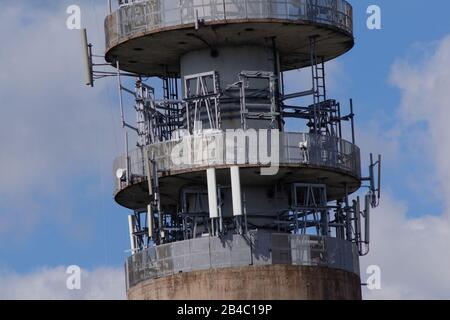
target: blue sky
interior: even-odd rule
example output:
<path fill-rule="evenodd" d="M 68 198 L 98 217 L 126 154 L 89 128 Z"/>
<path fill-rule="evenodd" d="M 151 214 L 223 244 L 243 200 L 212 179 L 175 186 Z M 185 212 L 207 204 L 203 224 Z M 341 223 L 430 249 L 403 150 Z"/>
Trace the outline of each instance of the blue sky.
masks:
<path fill-rule="evenodd" d="M 106 80 L 93 89 L 81 86 L 82 75 L 79 33 L 65 29 L 66 9 L 69 4 L 81 5 L 83 23 L 89 27 L 89 34 L 98 54 L 103 50 L 102 28 L 107 1 L 39 1 L 23 0 L 18 3 L 8 3 L 0 16 L 0 35 L 9 46 L 0 48 L 0 117 L 5 124 L 0 136 L 2 174 L 5 178 L 0 189 L 0 279 L 11 274 L 26 275 L 42 269 L 76 264 L 89 271 L 105 266 L 120 270 L 128 253 L 127 211 L 114 203 L 112 196 L 112 160 L 122 151 L 122 140 L 118 122 L 118 110 L 114 80 Z M 435 137 L 430 127 L 433 122 L 426 116 L 405 119 L 408 108 L 401 103 L 411 95 L 406 79 L 403 87 L 402 76 L 426 70 L 445 38 L 450 35 L 450 2 L 442 0 L 421 1 L 415 0 L 354 1 L 355 48 L 330 67 L 330 95 L 343 102 L 353 97 L 357 114 L 357 142 L 363 150 L 363 160 L 367 161 L 369 152 L 383 152 L 383 189 L 387 203 L 381 212 L 393 210 L 402 214 L 401 226 L 420 223 L 427 228 L 436 225 L 428 219 L 446 217 L 448 205 L 445 182 L 435 177 L 439 174 L 445 176 L 444 167 L 435 161 L 436 153 L 426 157 L 416 145 L 417 137 Z M 393 297 L 397 294 L 414 295 L 415 287 L 395 282 L 394 277 L 401 270 L 388 270 L 387 285 L 391 289 L 384 297 Z M 366 9 L 371 4 L 380 5 L 382 12 L 382 30 L 368 30 L 366 26 Z M 379 248 L 369 259 L 369 263 L 387 262 L 396 255 L 381 256 L 384 251 Z M 428 288 L 429 295 L 440 293 L 442 288 Z M 387 221 L 380 221 L 372 227 L 383 229 Z M 389 220 L 389 213 L 379 215 Z M 443 105 L 449 105 L 449 100 L 442 100 Z M 431 94 L 432 88 L 423 94 Z"/>

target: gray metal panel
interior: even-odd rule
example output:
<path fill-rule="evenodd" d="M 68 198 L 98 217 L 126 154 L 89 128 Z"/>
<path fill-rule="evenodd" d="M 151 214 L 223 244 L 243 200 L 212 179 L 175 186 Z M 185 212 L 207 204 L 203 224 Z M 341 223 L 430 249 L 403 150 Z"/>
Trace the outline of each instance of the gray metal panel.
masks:
<path fill-rule="evenodd" d="M 126 266 L 127 270 L 127 285 L 131 287 L 142 281 L 179 273 L 214 268 L 235 267 L 252 265 L 263 265 L 280 264 L 314 266 L 322 266 L 345 270 L 359 275 L 359 258 L 358 251 L 355 245 L 344 240 L 319 236 L 305 235 L 278 234 L 259 231 L 252 231 L 248 236 L 237 235 L 230 235 L 222 239 L 214 237 L 200 238 L 149 248 L 128 258 Z"/>
<path fill-rule="evenodd" d="M 348 266 L 349 265 L 345 266 L 345 261 L 348 257 L 343 256 L 347 250 L 344 250 L 347 248 L 343 248 L 341 247 L 346 245 L 346 244 L 338 242 L 336 239 L 332 239 L 335 241 L 329 241 L 329 239 L 326 239 L 327 255 L 327 262 L 328 266 L 333 267 L 338 267 L 340 266 L 346 270 L 348 270 Z M 351 252 L 350 250 L 350 254 L 351 256 Z"/>
<path fill-rule="evenodd" d="M 290 235 L 288 234 L 272 234 L 271 240 L 272 256 L 272 264 L 291 264 L 292 260 L 291 256 Z"/>
<path fill-rule="evenodd" d="M 125 270 L 125 279 L 126 291 L 128 291 L 130 287 L 130 274 L 129 269 L 130 271 L 129 264 L 129 259 L 127 259 L 124 266 Z"/>
<path fill-rule="evenodd" d="M 302 265 L 311 266 L 311 256 L 310 237 L 307 235 L 303 236 L 291 235 L 291 245 L 292 265 Z"/>
<path fill-rule="evenodd" d="M 231 267 L 231 251 L 229 246 L 226 241 L 223 241 L 219 238 L 210 237 L 210 242 L 211 267 L 216 268 Z"/>
<path fill-rule="evenodd" d="M 311 261 L 311 265 L 322 266 L 327 266 L 327 263 L 328 259 L 326 250 L 327 250 L 325 238 L 320 236 L 316 236 L 310 235 L 309 237 L 310 243 Z"/>
<path fill-rule="evenodd" d="M 244 266 L 252 264 L 252 255 L 251 244 L 250 239 L 247 239 L 241 235 L 237 235 L 233 237 L 230 250 L 231 256 L 231 266 L 235 267 L 238 266 Z"/>
<path fill-rule="evenodd" d="M 193 239 L 189 240 L 191 257 L 191 266 L 192 270 L 202 270 L 211 268 L 210 245 L 210 237 L 206 238 L 201 238 Z"/>
<path fill-rule="evenodd" d="M 265 265 L 272 264 L 271 241 L 271 234 L 264 232 L 251 232 L 252 246 L 252 259 L 253 265 Z"/>
<path fill-rule="evenodd" d="M 163 276 L 174 273 L 173 272 L 173 249 L 172 251 L 173 245 L 171 244 L 164 244 L 166 245 L 157 246 L 156 249 L 156 254 L 158 262 L 158 266 L 159 270 L 157 271 Z"/>
<path fill-rule="evenodd" d="M 188 272 L 192 270 L 191 265 L 191 259 L 190 246 L 189 241 L 183 241 L 181 242 L 177 242 L 173 244 L 173 251 L 174 259 L 173 257 L 174 269 L 174 273 L 184 272 Z"/>
<path fill-rule="evenodd" d="M 352 244 L 352 254 L 353 260 L 352 258 L 353 267 L 352 271 L 360 276 L 360 269 L 359 252 L 357 246 L 354 244 Z"/>

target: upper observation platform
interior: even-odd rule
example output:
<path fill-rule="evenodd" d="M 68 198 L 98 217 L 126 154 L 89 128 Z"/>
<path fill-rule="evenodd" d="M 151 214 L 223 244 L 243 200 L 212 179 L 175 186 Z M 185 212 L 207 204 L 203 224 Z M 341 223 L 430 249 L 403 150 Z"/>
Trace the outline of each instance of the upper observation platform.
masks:
<path fill-rule="evenodd" d="M 276 49 L 280 58 L 280 69 L 284 71 L 310 66 L 310 37 L 317 37 L 315 43 L 317 55 L 327 61 L 343 54 L 352 48 L 354 44 L 353 31 L 352 6 L 344 0 L 186 0 L 141 0 L 122 5 L 105 19 L 106 46 L 106 61 L 113 63 L 118 59 L 123 70 L 151 76 L 180 75 L 180 58 L 187 53 L 198 50 L 247 45 L 260 46 L 272 46 L 271 38 L 276 38 Z"/>

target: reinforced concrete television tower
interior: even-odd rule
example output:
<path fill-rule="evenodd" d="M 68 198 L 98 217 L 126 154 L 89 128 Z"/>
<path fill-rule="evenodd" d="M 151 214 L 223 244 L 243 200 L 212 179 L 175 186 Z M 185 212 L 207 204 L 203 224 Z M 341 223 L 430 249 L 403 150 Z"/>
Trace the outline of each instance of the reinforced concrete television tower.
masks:
<path fill-rule="evenodd" d="M 115 66 L 115 71 L 100 71 L 93 61 L 92 46 L 84 37 L 87 85 L 93 85 L 95 79 L 116 76 L 120 99 L 121 119 L 126 138 L 125 153 L 114 161 L 115 201 L 132 211 L 129 220 L 131 255 L 126 262 L 126 282 L 129 299 L 361 299 L 359 257 L 369 252 L 370 210 L 379 204 L 381 157 L 371 158 L 367 177 L 361 174 L 360 150 L 355 143 L 354 116 L 352 100 L 346 107 L 329 97 L 326 88 L 325 63 L 349 51 L 354 45 L 351 4 L 342 0 L 119 0 L 118 4 L 109 2 L 110 12 L 105 21 L 107 65 Z M 286 92 L 286 71 L 299 69 L 311 79 L 305 87 L 296 79 L 290 79 L 289 87 L 299 87 L 291 92 Z M 129 132 L 136 138 L 136 147 L 130 148 Z M 131 122 L 126 117 L 133 108 L 137 119 Z M 349 132 L 347 141 L 342 135 Z"/>

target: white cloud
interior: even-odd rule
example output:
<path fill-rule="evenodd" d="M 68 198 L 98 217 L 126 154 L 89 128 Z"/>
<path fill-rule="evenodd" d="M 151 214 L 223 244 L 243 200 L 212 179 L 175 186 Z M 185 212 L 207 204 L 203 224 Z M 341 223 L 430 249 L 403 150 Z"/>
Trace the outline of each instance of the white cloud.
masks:
<path fill-rule="evenodd" d="M 446 216 L 437 216 L 425 215 L 419 218 L 407 218 L 407 210 L 414 210 L 413 206 L 409 207 L 404 203 L 388 195 L 384 195 L 380 208 L 373 212 L 372 219 L 371 251 L 369 255 L 362 259 L 362 273 L 363 283 L 367 278 L 365 271 L 368 265 L 378 265 L 381 269 L 382 289 L 370 291 L 365 288 L 364 295 L 366 299 L 450 299 L 450 256 L 448 249 L 450 242 L 450 223 Z"/>
<path fill-rule="evenodd" d="M 437 44 L 434 53 L 421 63 L 417 63 L 400 60 L 393 67 L 391 78 L 392 83 L 400 89 L 402 94 L 400 116 L 405 125 L 413 125 L 419 123 L 425 124 L 424 135 L 422 149 L 423 155 L 431 158 L 436 168 L 444 194 L 450 194 L 450 169 L 448 165 L 448 161 L 450 154 L 450 131 L 449 127 L 450 103 L 450 91 L 448 85 L 450 81 L 450 35 Z M 447 197 L 447 205 L 450 209 L 450 197 Z"/>
<path fill-rule="evenodd" d="M 0 51 L 1 70 L 0 75 L 0 144 L 1 148 L 0 157 L 0 236 L 27 237 L 41 222 L 50 217 L 53 222 L 68 225 L 73 222 L 73 209 L 67 200 L 73 198 L 74 183 L 84 176 L 110 181 L 112 158 L 121 153 L 114 135 L 118 128 L 115 104 L 110 103 L 114 91 L 107 86 L 114 84 L 99 80 L 95 89 L 90 89 L 82 84 L 83 78 L 80 32 L 66 29 L 65 23 L 67 16 L 64 4 L 44 6 L 30 2 L 11 2 L 0 11 L 0 36 L 4 44 Z M 82 1 L 83 24 L 90 26 L 90 38 L 96 45 L 96 53 L 103 52 L 102 26 L 95 21 L 94 6 L 90 1 Z M 106 2 L 95 6 L 96 12 L 103 12 L 106 8 Z M 14 232 L 20 228 L 21 232 Z"/>
<path fill-rule="evenodd" d="M 68 300 L 72 299 L 77 300 L 121 300 L 126 298 L 124 274 L 123 269 L 105 268 L 98 268 L 92 271 L 82 270 L 81 277 L 81 290 L 67 290 L 66 283 L 68 276 L 66 273 L 66 267 L 57 267 L 55 268 L 44 268 L 28 274 L 20 274 L 8 272 L 0 272 L 0 281 L 1 285 L 0 294 L 0 300 L 8 299 L 9 300 Z"/>
<path fill-rule="evenodd" d="M 391 83 L 400 89 L 401 99 L 395 138 L 394 151 L 396 145 L 407 143 L 408 154 L 397 154 L 397 164 L 408 163 L 411 157 L 426 157 L 423 163 L 428 163 L 430 167 L 417 167 L 411 175 L 415 177 L 416 182 L 423 185 L 422 197 L 434 197 L 437 189 L 443 194 L 444 208 L 442 213 L 431 212 L 415 212 L 414 202 L 407 204 L 388 195 L 383 196 L 381 207 L 372 214 L 372 249 L 370 255 L 362 260 L 362 272 L 370 264 L 380 265 L 382 273 L 382 291 L 365 291 L 365 297 L 369 299 L 450 299 L 450 255 L 448 250 L 450 243 L 450 169 L 447 162 L 450 157 L 450 130 L 448 125 L 450 117 L 450 91 L 447 86 L 450 81 L 450 35 L 442 40 L 426 58 L 420 61 L 409 62 L 405 59 L 398 60 L 392 68 Z M 380 140 L 376 145 L 391 141 L 379 135 Z M 430 172 L 438 175 L 430 180 Z M 410 218 L 410 213 L 419 218 Z M 408 182 L 407 177 L 398 176 Z"/>

